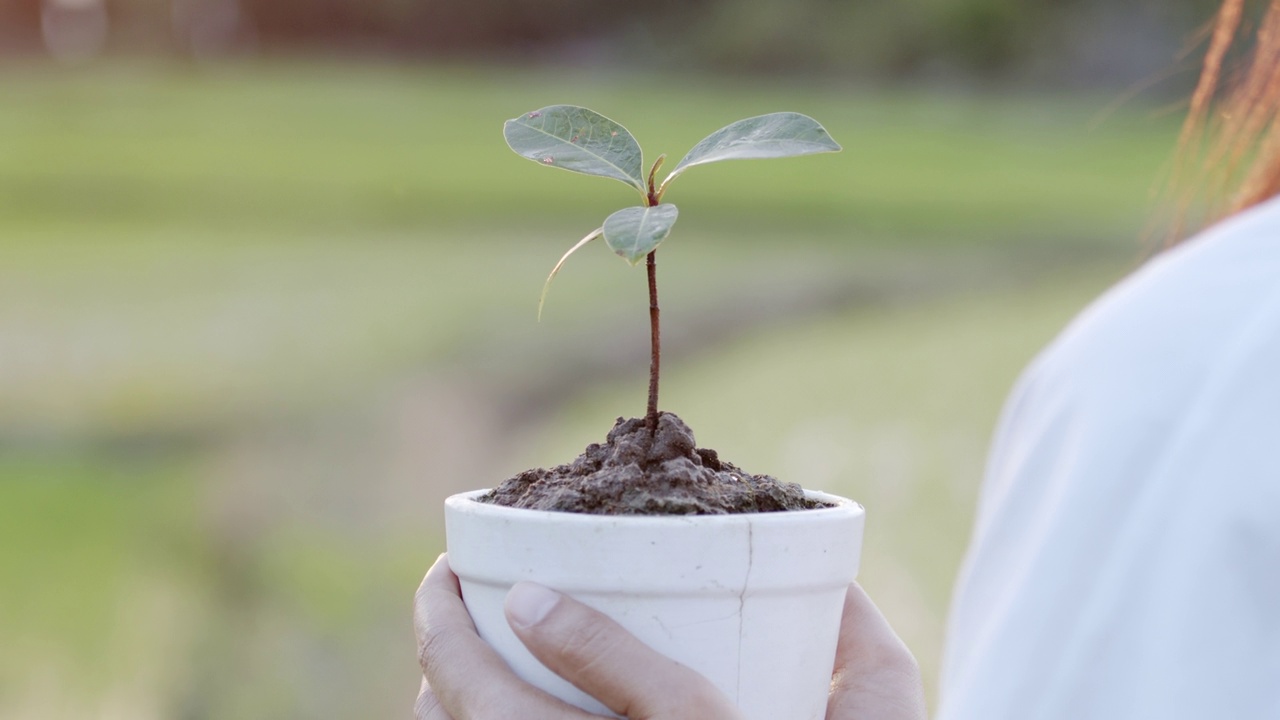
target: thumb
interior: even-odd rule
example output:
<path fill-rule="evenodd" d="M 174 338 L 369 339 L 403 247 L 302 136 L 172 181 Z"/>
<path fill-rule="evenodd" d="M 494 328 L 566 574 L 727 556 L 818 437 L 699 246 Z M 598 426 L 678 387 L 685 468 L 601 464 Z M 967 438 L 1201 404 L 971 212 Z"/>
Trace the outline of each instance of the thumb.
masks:
<path fill-rule="evenodd" d="M 522 582 L 515 585 L 507 596 L 505 608 L 508 621 L 514 632 L 541 663 L 598 700 L 614 712 L 633 720 L 650 719 L 673 720 L 698 718 L 706 720 L 737 719 L 739 715 L 727 698 L 700 674 L 653 650 L 605 615 L 567 596 L 533 583 Z"/>

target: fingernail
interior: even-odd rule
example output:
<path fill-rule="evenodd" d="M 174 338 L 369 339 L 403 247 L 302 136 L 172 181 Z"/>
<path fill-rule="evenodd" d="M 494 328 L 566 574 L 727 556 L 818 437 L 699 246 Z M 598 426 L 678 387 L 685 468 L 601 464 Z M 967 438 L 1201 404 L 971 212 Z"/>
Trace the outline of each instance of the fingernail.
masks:
<path fill-rule="evenodd" d="M 528 627 L 536 624 L 544 619 L 559 601 L 561 597 L 559 593 L 537 584 L 529 582 L 519 582 L 512 587 L 507 596 L 505 604 L 506 611 L 511 622 L 522 627 Z"/>

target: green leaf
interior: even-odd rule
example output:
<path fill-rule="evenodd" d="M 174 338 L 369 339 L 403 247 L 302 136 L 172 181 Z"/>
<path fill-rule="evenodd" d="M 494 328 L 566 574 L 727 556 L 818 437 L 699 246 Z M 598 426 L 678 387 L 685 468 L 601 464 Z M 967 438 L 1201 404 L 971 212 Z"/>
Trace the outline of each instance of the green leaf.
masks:
<path fill-rule="evenodd" d="M 841 148 L 820 124 L 808 116 L 792 112 L 780 112 L 737 121 L 709 135 L 688 152 L 662 183 L 663 188 L 686 169 L 698 165 L 734 159 L 778 158 L 837 151 Z"/>
<path fill-rule="evenodd" d="M 634 266 L 658 246 L 669 234 L 677 218 L 678 212 L 676 206 L 669 204 L 661 204 L 653 207 L 631 207 L 615 212 L 604 221 L 603 230 L 605 241 L 612 250 Z"/>
<path fill-rule="evenodd" d="M 591 241 L 603 234 L 603 228 L 597 228 L 583 238 L 566 252 L 555 265 L 546 280 L 540 298 L 538 308 L 538 319 L 540 319 L 547 294 L 551 283 L 569 257 L 579 249 Z"/>
<path fill-rule="evenodd" d="M 503 132 L 508 145 L 521 156 L 548 166 L 585 174 L 614 178 L 645 192 L 642 165 L 642 151 L 637 141 L 623 126 L 589 109 L 568 105 L 557 105 L 541 108 L 505 122 Z"/>

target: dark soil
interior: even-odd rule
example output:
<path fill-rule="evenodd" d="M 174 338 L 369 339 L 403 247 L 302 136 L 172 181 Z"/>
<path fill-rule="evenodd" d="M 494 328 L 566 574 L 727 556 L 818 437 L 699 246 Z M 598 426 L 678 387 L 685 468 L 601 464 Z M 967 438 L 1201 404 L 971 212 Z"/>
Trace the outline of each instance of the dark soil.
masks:
<path fill-rule="evenodd" d="M 697 448 L 692 431 L 675 414 L 661 412 L 656 432 L 651 434 L 642 419 L 619 419 L 603 444 L 592 444 L 572 463 L 549 469 L 531 469 L 509 479 L 482 497 L 478 501 L 518 508 L 610 515 L 705 515 L 815 509 L 823 504 L 805 498 L 801 487 L 794 483 L 784 483 L 766 475 L 752 475 L 719 458 L 714 450 Z"/>

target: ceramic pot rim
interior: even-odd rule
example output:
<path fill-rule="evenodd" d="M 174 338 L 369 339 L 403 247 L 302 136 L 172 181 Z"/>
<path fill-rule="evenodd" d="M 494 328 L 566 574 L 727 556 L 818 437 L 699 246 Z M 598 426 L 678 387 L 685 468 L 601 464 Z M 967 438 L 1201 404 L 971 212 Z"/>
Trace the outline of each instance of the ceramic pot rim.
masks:
<path fill-rule="evenodd" d="M 782 526 L 828 521 L 864 514 L 865 510 L 860 504 L 847 498 L 813 490 L 805 490 L 805 497 L 828 504 L 829 507 L 789 511 L 725 514 L 721 515 L 610 515 L 523 509 L 477 502 L 476 498 L 490 491 L 481 489 L 456 494 L 447 498 L 444 503 L 449 512 L 471 515 L 485 515 L 514 522 L 529 523 L 551 523 L 563 525 L 624 524 L 630 527 L 642 528 L 646 526 L 659 527 L 678 525 L 730 526 L 744 524 Z"/>

